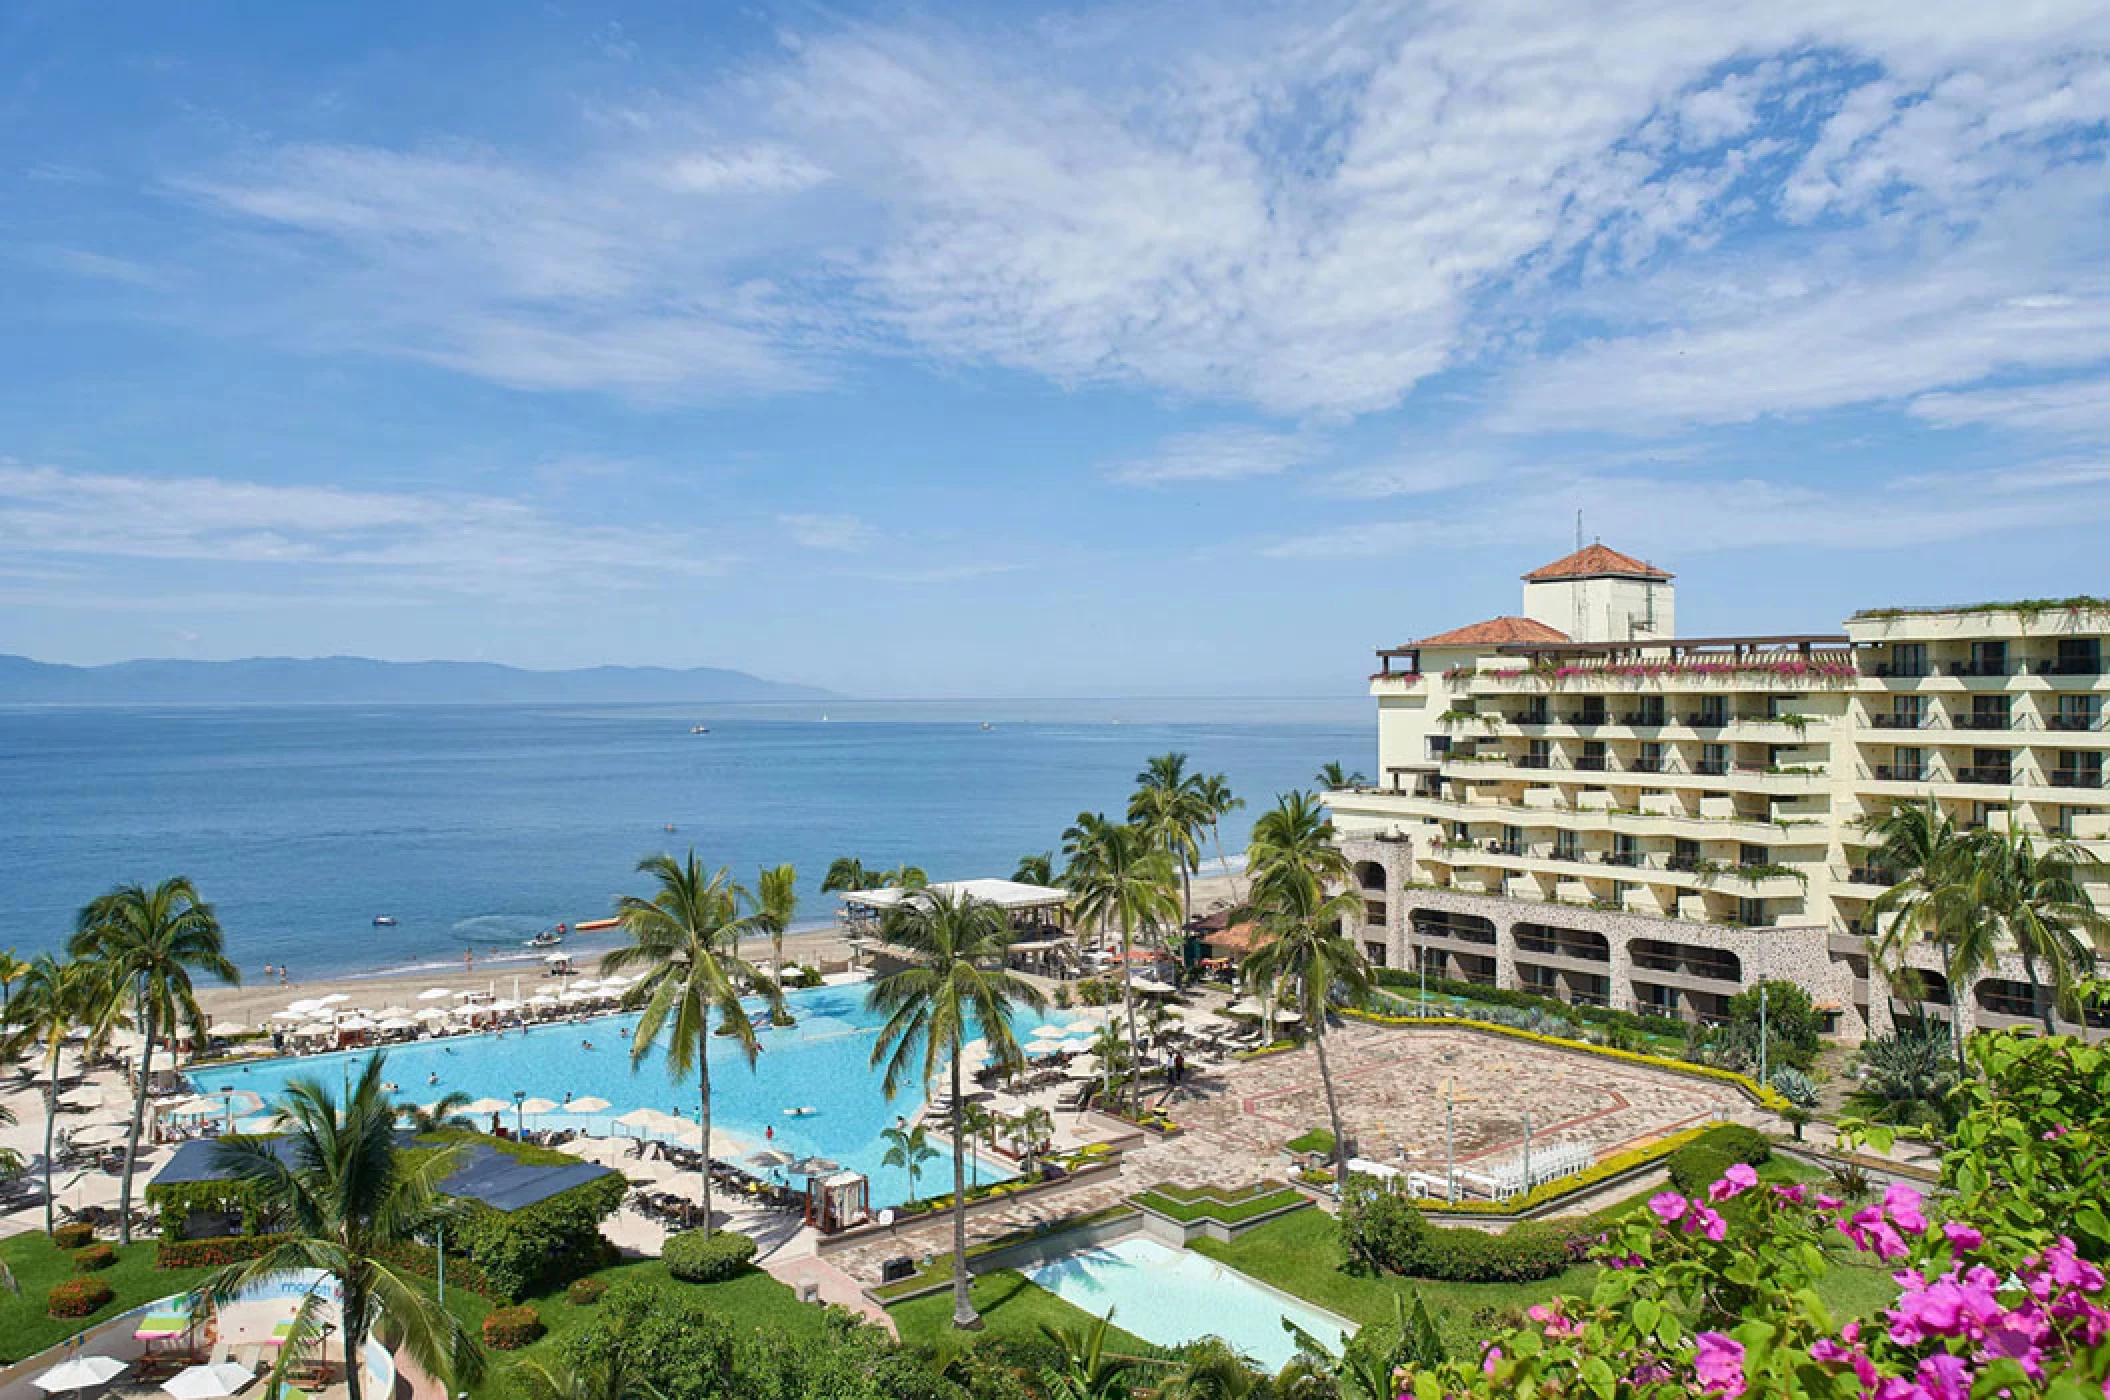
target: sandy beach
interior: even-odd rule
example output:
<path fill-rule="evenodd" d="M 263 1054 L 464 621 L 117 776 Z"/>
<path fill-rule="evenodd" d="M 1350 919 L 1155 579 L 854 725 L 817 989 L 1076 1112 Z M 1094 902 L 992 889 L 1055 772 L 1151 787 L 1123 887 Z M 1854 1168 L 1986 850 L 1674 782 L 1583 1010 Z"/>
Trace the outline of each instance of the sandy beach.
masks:
<path fill-rule="evenodd" d="M 339 994 L 352 998 L 351 1005 L 384 1005 L 402 987 L 492 988 L 502 995 L 511 995 L 515 978 L 529 991 L 544 973 L 540 954 L 500 960 L 478 959 L 472 967 L 426 967 L 322 978 L 303 978 L 297 965 L 285 983 L 244 961 L 238 938 L 231 939 L 230 952 L 245 974 L 243 986 L 210 985 L 199 988 L 199 1000 L 215 1021 L 257 1025 L 293 1000 Z M 784 938 L 785 958 L 803 963 L 834 964 L 848 961 L 851 951 L 844 930 L 834 926 L 793 931 Z M 623 941 L 618 930 L 572 936 L 564 947 L 580 972 L 596 972 L 603 957 Z M 1193 881 L 1193 910 L 1199 916 L 1229 903 L 1244 886 L 1237 876 L 1211 875 Z M 743 946 L 750 958 L 763 961 L 769 957 L 768 940 L 750 939 Z"/>

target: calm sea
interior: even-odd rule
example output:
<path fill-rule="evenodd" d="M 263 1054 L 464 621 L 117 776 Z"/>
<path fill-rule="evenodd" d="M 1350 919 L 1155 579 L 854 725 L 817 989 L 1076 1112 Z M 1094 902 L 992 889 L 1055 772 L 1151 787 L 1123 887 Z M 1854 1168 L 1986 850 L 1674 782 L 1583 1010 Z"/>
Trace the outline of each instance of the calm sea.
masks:
<path fill-rule="evenodd" d="M 464 955 L 524 957 L 520 941 L 540 928 L 608 914 L 615 893 L 641 888 L 632 868 L 647 853 L 691 848 L 750 885 L 760 864 L 792 861 L 802 876 L 801 924 L 827 923 L 834 906 L 817 888 L 829 860 L 850 853 L 873 865 L 919 863 L 938 878 L 1009 874 L 1021 853 L 1055 848 L 1062 828 L 1082 809 L 1118 811 L 1148 755 L 1183 750 L 1202 772 L 1223 772 L 1250 805 L 1223 825 L 1226 854 L 1241 851 L 1253 812 L 1333 758 L 1368 770 L 1375 737 L 1366 699 L 897 703 L 786 707 L 130 708 L 0 710 L 0 943 L 25 955 L 59 945 L 83 901 L 119 882 L 187 873 L 216 906 L 245 977 L 287 963 L 297 978 L 411 966 L 460 967 Z"/>

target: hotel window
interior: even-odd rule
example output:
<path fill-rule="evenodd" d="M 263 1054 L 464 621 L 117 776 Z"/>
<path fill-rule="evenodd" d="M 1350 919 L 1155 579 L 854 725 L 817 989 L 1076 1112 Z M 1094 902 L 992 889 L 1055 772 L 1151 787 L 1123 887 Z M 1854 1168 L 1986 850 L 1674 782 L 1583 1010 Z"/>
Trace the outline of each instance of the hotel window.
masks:
<path fill-rule="evenodd" d="M 2099 697 L 2092 695 L 2059 695 L 2057 699 L 2057 708 L 2052 720 L 2052 729 L 2065 731 L 2089 731 L 2097 726 L 2100 704 Z"/>
<path fill-rule="evenodd" d="M 2094 638 L 2060 639 L 2057 644 L 2057 656 L 2052 668 L 2054 674 L 2091 676 L 2101 674 L 2100 639 Z"/>
<path fill-rule="evenodd" d="M 1924 751 L 1917 747 L 1898 747 L 1893 750 L 1893 762 L 1889 771 L 1878 775 L 1896 781 L 1924 781 L 1926 774 Z"/>
<path fill-rule="evenodd" d="M 1386 945 L 1383 941 L 1367 940 L 1364 943 L 1366 961 L 1372 966 L 1381 968 L 1386 966 Z"/>
<path fill-rule="evenodd" d="M 2007 674 L 2007 644 L 2003 641 L 1978 641 L 1970 644 L 1970 658 L 1965 674 L 1977 676 L 1998 676 Z"/>
<path fill-rule="evenodd" d="M 1655 740 L 1641 743 L 1635 765 L 1635 771 L 1649 773 L 1660 773 L 1664 771 L 1663 745 Z"/>
<path fill-rule="evenodd" d="M 1605 743 L 1593 740 L 1585 742 L 1583 753 L 1577 764 L 1578 769 L 1586 771 L 1604 771 L 1607 767 L 1607 751 Z"/>
<path fill-rule="evenodd" d="M 1556 833 L 1555 844 L 1555 858 L 1567 861 L 1579 861 L 1583 857 L 1579 832 L 1563 830 Z"/>
<path fill-rule="evenodd" d="M 1736 922 L 1748 926 L 1764 926 L 1767 922 L 1768 916 L 1765 900 L 1741 896 L 1737 901 Z"/>
<path fill-rule="evenodd" d="M 1670 868 L 1676 870 L 1691 871 L 1696 869 L 1701 858 L 1701 850 L 1698 842 L 1683 838 L 1674 839 Z"/>
<path fill-rule="evenodd" d="M 2010 697 L 1981 695 L 1972 697 L 1971 709 L 1966 722 L 1969 727 L 1976 729 L 2007 729 L 2010 723 Z"/>
<path fill-rule="evenodd" d="M 1763 846 L 1745 843 L 1739 845 L 1739 865 L 1746 867 L 1767 865 L 1771 863 L 1771 855 L 1769 849 Z"/>
<path fill-rule="evenodd" d="M 2095 751 L 2060 751 L 2057 756 L 2051 779 L 2054 786 L 2082 788 L 2099 788 L 2103 786 L 2103 754 Z"/>
<path fill-rule="evenodd" d="M 1519 857 L 1525 853 L 1525 838 L 1522 828 L 1514 826 L 1504 826 L 1500 849 L 1502 853 Z"/>
<path fill-rule="evenodd" d="M 1879 673 L 1902 678 L 1914 678 L 1927 676 L 1927 663 L 1926 648 L 1924 644 L 1895 644 L 1891 650 L 1891 659 L 1887 667 L 1879 668 Z"/>
<path fill-rule="evenodd" d="M 1519 722 L 1527 724 L 1546 724 L 1549 720 L 1550 714 L 1547 700 L 1543 697 L 1535 697 L 1528 702 Z"/>
<path fill-rule="evenodd" d="M 1721 776 L 1729 771 L 1729 747 L 1721 743 L 1707 743 L 1702 746 L 1702 757 L 1697 771 L 1703 774 Z"/>
<path fill-rule="evenodd" d="M 1614 836 L 1612 860 L 1615 864 L 1630 867 L 1640 865 L 1640 852 L 1637 838 L 1629 834 L 1620 833 Z"/>
<path fill-rule="evenodd" d="M 1659 695 L 1640 697 L 1632 722 L 1644 726 L 1660 726 L 1666 722 L 1666 702 L 1664 697 Z"/>
<path fill-rule="evenodd" d="M 1581 725 L 1600 725 L 1606 721 L 1606 704 L 1603 696 L 1590 696 L 1583 699 L 1576 722 Z"/>
<path fill-rule="evenodd" d="M 1722 696 L 1707 696 L 1701 698 L 1693 723 L 1700 727 L 1718 727 L 1726 724 L 1728 720 L 1727 698 Z"/>

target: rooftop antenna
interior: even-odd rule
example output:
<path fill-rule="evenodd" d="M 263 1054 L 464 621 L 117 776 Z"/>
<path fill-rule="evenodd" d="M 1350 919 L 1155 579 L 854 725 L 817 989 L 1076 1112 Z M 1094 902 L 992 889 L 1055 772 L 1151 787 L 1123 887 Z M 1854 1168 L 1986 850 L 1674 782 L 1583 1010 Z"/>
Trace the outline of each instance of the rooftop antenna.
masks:
<path fill-rule="evenodd" d="M 1575 537 L 1576 550 L 1580 551 L 1584 546 L 1584 536 L 1583 511 L 1579 507 L 1576 512 Z"/>
<path fill-rule="evenodd" d="M 1585 622 L 1584 599 L 1585 590 L 1579 583 L 1571 587 L 1572 611 L 1570 634 L 1572 639 L 1579 640 L 1583 639 Z M 1576 549 L 1579 554 L 1584 547 L 1583 510 L 1579 507 L 1576 512 Z"/>

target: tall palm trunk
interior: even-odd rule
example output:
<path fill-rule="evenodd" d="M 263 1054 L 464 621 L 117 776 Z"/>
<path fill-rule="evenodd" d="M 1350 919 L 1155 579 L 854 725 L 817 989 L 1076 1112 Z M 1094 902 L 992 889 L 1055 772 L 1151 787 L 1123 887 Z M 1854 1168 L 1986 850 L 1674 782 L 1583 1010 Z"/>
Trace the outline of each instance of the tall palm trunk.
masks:
<path fill-rule="evenodd" d="M 1336 1192 L 1344 1191 L 1347 1159 L 1347 1143 L 1339 1110 L 1325 1045 L 1324 1009 L 1320 1013 L 1319 1023 L 1314 1029 L 1313 1039 L 1334 1145 L 1333 1154 Z"/>
<path fill-rule="evenodd" d="M 1130 1053 L 1128 1096 L 1132 1113 L 1140 1112 L 1141 1078 L 1140 1048 L 1133 993 L 1133 965 L 1131 955 L 1131 932 L 1128 915 L 1125 909 L 1122 916 L 1122 959 L 1124 1007 Z"/>
<path fill-rule="evenodd" d="M 362 1400 L 363 1382 L 361 1367 L 365 1330 L 362 1319 L 367 1315 L 366 1300 L 363 1291 L 356 1291 L 339 1280 L 344 1290 L 342 1313 L 345 1376 L 348 1400 Z"/>
<path fill-rule="evenodd" d="M 1191 877 L 1192 873 L 1183 851 L 1178 857 L 1182 888 L 1180 932 L 1184 939 L 1186 927 L 1192 916 L 1192 898 Z"/>
<path fill-rule="evenodd" d="M 43 1183 L 45 1199 L 45 1225 L 47 1236 L 54 1235 L 56 1205 L 52 1190 L 54 1141 L 59 1098 L 60 1066 L 58 1056 L 52 1058 L 49 1082 L 46 1090 L 44 1144 Z"/>
<path fill-rule="evenodd" d="M 143 1014 L 143 1043 L 137 1069 L 138 1075 L 134 1105 L 128 1133 L 120 1190 L 119 1215 L 119 1245 L 128 1246 L 132 1241 L 131 1203 L 134 1178 L 150 1083 L 152 1058 L 157 1031 L 156 1009 L 152 1001 L 148 999 Z"/>
<path fill-rule="evenodd" d="M 2022 959 L 2028 984 L 2031 988 L 2033 1009 L 2039 1012 L 2045 1035 L 2050 1036 L 2056 1035 L 2053 1002 L 2044 997 L 2033 953 L 2026 948 L 2022 949 Z"/>
<path fill-rule="evenodd" d="M 1974 980 L 1966 973 L 1958 977 L 1951 977 L 1951 998 L 1950 1019 L 1953 1043 L 1959 1076 L 1967 1078 L 1968 1074 L 1965 1046 L 1965 1036 L 1962 1020 Z"/>
<path fill-rule="evenodd" d="M 955 1041 L 950 1058 L 951 1107 L 950 1111 L 954 1185 L 953 1208 L 954 1324 L 957 1329 L 978 1330 L 983 1323 L 972 1304 L 967 1258 L 965 1160 L 961 1094 L 962 1086 L 959 1047 Z"/>
<path fill-rule="evenodd" d="M 705 1044 L 698 1057 L 702 1161 L 701 1166 L 701 1199 L 704 1219 L 703 1230 L 706 1238 L 710 1238 L 713 1228 L 711 1164 L 712 1114 L 708 1062 L 709 1022 L 705 1018 Z"/>

